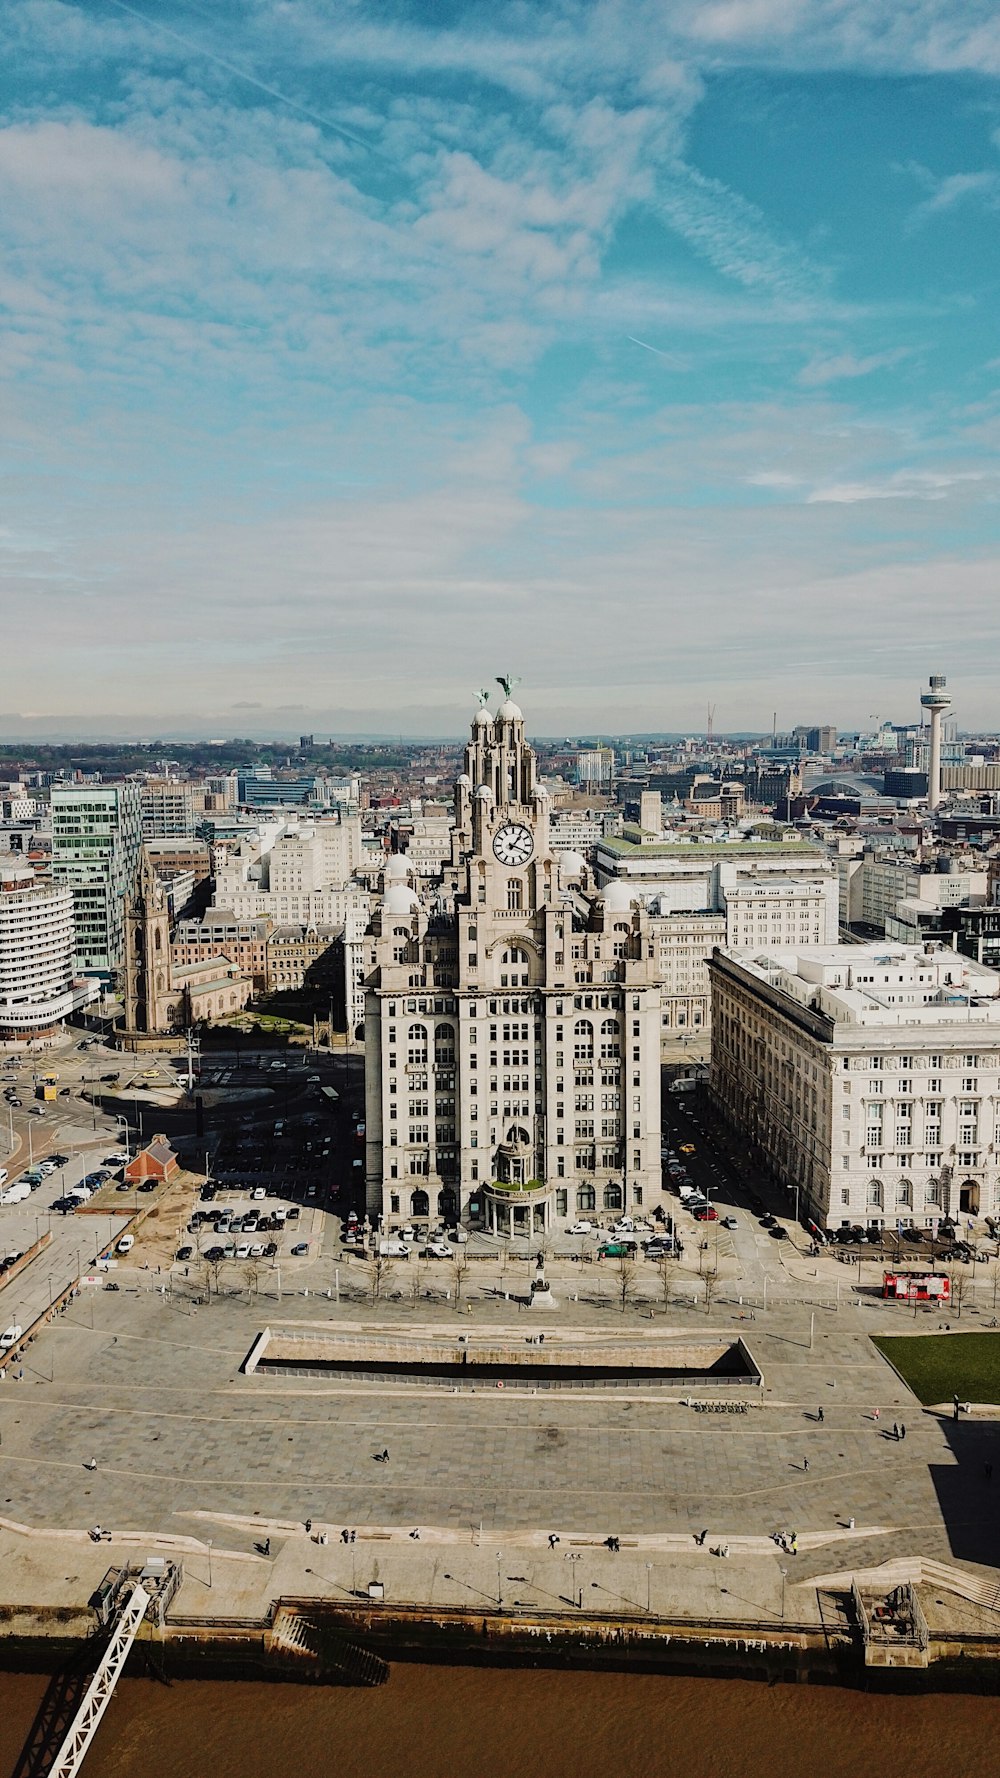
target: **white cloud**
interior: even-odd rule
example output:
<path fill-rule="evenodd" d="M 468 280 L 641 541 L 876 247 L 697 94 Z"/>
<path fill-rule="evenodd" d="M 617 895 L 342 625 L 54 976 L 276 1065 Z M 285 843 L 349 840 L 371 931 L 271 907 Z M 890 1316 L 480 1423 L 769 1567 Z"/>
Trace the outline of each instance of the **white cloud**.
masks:
<path fill-rule="evenodd" d="M 813 358 L 799 373 L 797 381 L 805 387 L 819 387 L 835 381 L 862 378 L 882 369 L 892 367 L 913 354 L 914 347 L 899 347 L 859 357 L 849 351 L 825 358 Z"/>

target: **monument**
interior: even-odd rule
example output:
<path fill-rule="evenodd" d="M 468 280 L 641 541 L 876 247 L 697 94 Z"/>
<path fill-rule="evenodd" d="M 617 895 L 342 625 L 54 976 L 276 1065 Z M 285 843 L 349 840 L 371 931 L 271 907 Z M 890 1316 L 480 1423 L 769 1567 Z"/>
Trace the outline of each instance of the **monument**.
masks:
<path fill-rule="evenodd" d="M 551 1290 L 545 1274 L 544 1254 L 539 1251 L 536 1258 L 535 1275 L 531 1282 L 529 1307 L 540 1309 L 556 1309 L 560 1305 Z"/>

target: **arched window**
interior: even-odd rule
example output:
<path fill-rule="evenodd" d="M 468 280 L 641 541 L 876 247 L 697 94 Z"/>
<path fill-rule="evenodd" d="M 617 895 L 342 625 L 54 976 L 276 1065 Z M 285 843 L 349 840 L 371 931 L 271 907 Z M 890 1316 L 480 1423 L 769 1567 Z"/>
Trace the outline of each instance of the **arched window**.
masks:
<path fill-rule="evenodd" d="M 413 1024 L 409 1027 L 408 1034 L 408 1038 L 409 1042 L 414 1043 L 418 1042 L 426 1044 L 427 1038 L 426 1028 L 421 1024 Z"/>
<path fill-rule="evenodd" d="M 594 1051 L 594 1039 L 592 1025 L 588 1020 L 576 1020 L 574 1027 L 574 1059 L 584 1061 L 593 1059 Z"/>
<path fill-rule="evenodd" d="M 440 1022 L 435 1027 L 434 1035 L 436 1044 L 454 1044 L 454 1030 L 451 1024 Z"/>
<path fill-rule="evenodd" d="M 596 1195 L 594 1185 L 581 1185 L 577 1191 L 577 1210 L 582 1211 L 593 1211 L 596 1207 Z"/>
<path fill-rule="evenodd" d="M 616 1037 L 618 1034 L 618 1024 L 617 1020 L 610 1018 L 602 1020 L 601 1027 L 601 1032 L 602 1036 L 611 1036 Z"/>
<path fill-rule="evenodd" d="M 160 951 L 162 948 L 162 936 L 160 928 L 158 926 L 155 930 L 154 939 L 154 947 L 156 951 Z"/>
<path fill-rule="evenodd" d="M 522 1126 L 511 1126 L 507 1133 L 506 1142 L 509 1146 L 530 1147 L 530 1135 Z"/>
<path fill-rule="evenodd" d="M 622 1206 L 622 1188 L 618 1185 L 610 1183 L 605 1186 L 603 1196 L 603 1205 L 606 1210 L 620 1210 Z"/>
<path fill-rule="evenodd" d="M 522 907 L 522 883 L 520 878 L 514 877 L 508 881 L 507 890 L 507 906 L 509 911 L 520 911 Z"/>

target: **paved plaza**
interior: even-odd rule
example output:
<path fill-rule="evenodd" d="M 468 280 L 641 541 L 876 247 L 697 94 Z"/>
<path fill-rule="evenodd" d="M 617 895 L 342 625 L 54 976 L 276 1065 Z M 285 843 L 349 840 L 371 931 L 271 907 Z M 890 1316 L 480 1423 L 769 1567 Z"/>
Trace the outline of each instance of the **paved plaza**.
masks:
<path fill-rule="evenodd" d="M 312 1377 L 243 1376 L 240 1366 L 268 1314 L 265 1303 L 225 1298 L 200 1306 L 176 1296 L 87 1291 L 29 1350 L 20 1381 L 9 1376 L 0 1395 L 0 1513 L 7 1526 L 82 1533 L 97 1524 L 143 1548 L 177 1547 L 187 1567 L 185 1610 L 215 1610 L 228 1594 L 246 1611 L 282 1590 L 349 1591 L 387 1564 L 415 1597 L 460 1602 L 464 1588 L 496 1593 L 499 1547 L 500 1591 L 523 1590 L 529 1575 L 555 1598 L 573 1592 L 568 1554 L 579 1553 L 597 1609 L 599 1589 L 629 1584 L 630 1599 L 659 1588 L 662 1610 L 711 1596 L 717 1616 L 775 1608 L 781 1566 L 799 1597 L 797 1619 L 816 1609 L 809 1577 L 915 1554 L 964 1564 L 974 1573 L 1000 1558 L 986 1451 L 1000 1456 L 1000 1424 L 990 1419 L 956 1428 L 948 1416 L 922 1410 L 870 1344 L 852 1308 L 823 1312 L 781 1306 L 747 1326 L 727 1303 L 698 1318 L 699 1327 L 744 1335 L 765 1376 L 761 1404 L 742 1417 L 695 1412 L 678 1393 L 467 1391 L 403 1384 L 375 1388 Z M 421 1308 L 389 1304 L 359 1318 L 358 1306 L 299 1296 L 281 1304 L 281 1326 L 376 1326 L 392 1333 L 436 1321 Z M 44 1540 L 0 1531 L 8 1586 L 45 1582 Z M 501 1304 L 477 1306 L 474 1322 L 523 1339 L 527 1322 Z M 73 1539 L 73 1569 L 61 1547 L 55 1566 L 65 1576 L 110 1559 L 83 1536 Z M 608 1316 L 580 1305 L 559 1315 L 560 1326 L 608 1329 Z M 783 1554 L 774 1532 L 797 1533 L 798 1554 Z M 321 1550 L 304 1532 L 307 1519 L 330 1539 Z M 435 1319 L 453 1337 L 458 1318 L 453 1308 Z M 209 1540 L 214 1599 L 205 1599 Z M 625 1318 L 631 1338 L 644 1323 L 632 1312 Z M 624 1542 L 617 1555 L 603 1547 L 609 1535 Z M 354 1546 L 340 1541 L 344 1527 L 358 1532 Z"/>

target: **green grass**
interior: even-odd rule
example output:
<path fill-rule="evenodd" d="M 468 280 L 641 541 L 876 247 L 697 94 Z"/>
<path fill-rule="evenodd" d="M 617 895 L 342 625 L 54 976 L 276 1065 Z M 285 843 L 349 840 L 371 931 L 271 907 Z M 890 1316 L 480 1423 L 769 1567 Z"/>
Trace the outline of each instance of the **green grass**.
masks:
<path fill-rule="evenodd" d="M 1000 1403 L 1000 1333 L 975 1332 L 958 1334 L 875 1338 L 873 1343 L 893 1365 L 923 1404 L 949 1403 L 956 1393 L 962 1402 Z"/>

